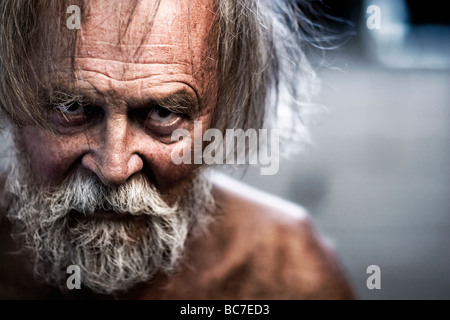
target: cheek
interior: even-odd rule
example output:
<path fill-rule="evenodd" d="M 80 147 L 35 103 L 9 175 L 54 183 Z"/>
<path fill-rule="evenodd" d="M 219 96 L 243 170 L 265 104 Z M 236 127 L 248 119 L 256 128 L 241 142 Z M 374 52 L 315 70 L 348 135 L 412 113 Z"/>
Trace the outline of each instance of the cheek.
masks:
<path fill-rule="evenodd" d="M 72 167 L 81 154 L 76 142 L 70 139 L 57 139 L 52 135 L 36 128 L 24 128 L 19 136 L 18 142 L 19 148 L 28 158 L 32 175 L 36 184 L 41 185 L 48 185 L 52 186 L 60 184 L 65 178 Z"/>
<path fill-rule="evenodd" d="M 187 164 L 181 163 L 177 165 L 172 159 L 172 152 L 177 151 L 182 147 L 186 145 L 184 142 L 180 141 L 164 147 L 164 148 L 157 153 L 146 159 L 146 163 L 150 163 L 152 172 L 156 180 L 156 183 L 159 189 L 163 192 L 177 193 L 184 190 L 187 185 L 191 182 L 194 176 L 196 169 L 200 166 L 193 164 L 193 156 L 190 158 L 192 159 L 191 164 Z"/>

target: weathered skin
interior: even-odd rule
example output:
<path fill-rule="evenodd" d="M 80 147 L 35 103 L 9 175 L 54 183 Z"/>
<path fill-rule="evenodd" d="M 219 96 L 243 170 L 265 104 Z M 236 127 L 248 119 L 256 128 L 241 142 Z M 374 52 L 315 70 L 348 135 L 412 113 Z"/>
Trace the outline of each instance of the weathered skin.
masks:
<path fill-rule="evenodd" d="M 156 134 L 130 116 L 135 108 L 141 107 L 149 99 L 158 99 L 183 90 L 193 101 L 202 100 L 203 107 L 194 120 L 202 120 L 205 131 L 210 123 L 215 98 L 214 73 L 214 58 L 208 49 L 207 42 L 213 19 L 213 8 L 211 2 L 204 0 L 191 1 L 188 15 L 188 1 L 162 1 L 149 36 L 143 39 L 143 20 L 148 18 L 145 8 L 150 2 L 140 1 L 127 28 L 124 27 L 130 17 L 126 0 L 119 9 L 109 1 L 103 0 L 91 3 L 78 40 L 74 71 L 79 81 L 70 83 L 63 73 L 67 65 L 62 64 L 58 74 L 47 74 L 42 70 L 42 78 L 52 80 L 52 85 L 68 89 L 75 88 L 76 92 L 92 99 L 103 112 L 102 119 L 68 129 L 58 126 L 62 120 L 56 114 L 53 119 L 56 133 L 37 127 L 23 127 L 18 134 L 20 145 L 31 161 L 33 179 L 44 185 L 59 185 L 68 174 L 76 170 L 93 171 L 105 185 L 117 186 L 136 174 L 146 174 L 160 189 L 172 193 L 183 192 L 195 169 L 195 165 L 174 165 L 170 156 L 173 149 L 179 142 L 172 143 L 169 137 Z M 320 238 L 310 222 L 307 213 L 300 207 L 244 186 L 220 176 L 214 180 L 214 194 L 219 207 L 216 221 L 209 226 L 208 232 L 189 242 L 181 269 L 172 277 L 159 275 L 153 280 L 117 298 L 166 299 L 352 299 L 352 294 L 333 252 Z M 9 254 L 15 247 L 10 237 L 10 225 L 2 218 L 0 237 L 0 298 L 34 298 L 61 297 L 56 290 L 39 284 L 31 275 L 31 267 L 24 257 Z M 192 120 L 173 118 L 173 128 L 185 128 L 193 132 Z M 85 294 L 77 292 L 68 298 Z M 116 14 L 120 8 L 122 15 Z"/>

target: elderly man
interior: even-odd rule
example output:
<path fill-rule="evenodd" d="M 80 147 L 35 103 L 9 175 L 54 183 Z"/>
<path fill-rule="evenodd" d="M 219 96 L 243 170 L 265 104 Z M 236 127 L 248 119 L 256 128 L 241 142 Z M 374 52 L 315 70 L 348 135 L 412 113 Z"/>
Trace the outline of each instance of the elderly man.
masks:
<path fill-rule="evenodd" d="M 172 133 L 181 128 L 193 135 L 195 131 L 260 128 L 276 116 L 275 107 L 282 101 L 297 107 L 302 94 L 309 93 L 311 73 L 301 50 L 300 31 L 309 23 L 298 19 L 300 11 L 280 1 L 192 0 L 130 1 L 47 1 L 3 0 L 0 5 L 0 73 L 1 79 L 0 100 L 6 148 L 3 154 L 5 172 L 1 185 L 2 193 L 0 298 L 102 297 L 156 299 L 333 299 L 353 297 L 334 254 L 314 230 L 305 211 L 298 206 L 257 191 L 226 178 L 205 173 L 203 162 L 173 163 L 173 152 L 195 152 L 194 139 L 172 139 Z M 82 289 L 70 287 L 68 270 L 78 271 Z"/>

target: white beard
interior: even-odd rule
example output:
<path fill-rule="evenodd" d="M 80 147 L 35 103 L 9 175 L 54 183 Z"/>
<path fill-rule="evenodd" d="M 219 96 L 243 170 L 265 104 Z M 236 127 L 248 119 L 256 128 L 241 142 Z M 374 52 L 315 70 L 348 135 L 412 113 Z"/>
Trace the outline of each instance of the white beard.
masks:
<path fill-rule="evenodd" d="M 210 219 L 214 204 L 210 185 L 207 179 L 199 174 L 183 195 L 179 196 L 173 205 L 166 204 L 156 189 L 143 175 L 138 175 L 116 189 L 104 186 L 95 175 L 89 175 L 82 171 L 73 174 L 57 188 L 50 190 L 38 189 L 27 180 L 30 176 L 27 166 L 20 165 L 13 169 L 8 178 L 6 189 L 10 197 L 6 216 L 14 226 L 13 235 L 33 257 L 35 273 L 48 283 L 59 286 L 62 290 L 66 290 L 67 266 L 76 265 L 81 269 L 81 283 L 95 293 L 108 294 L 123 292 L 138 284 L 149 280 L 159 271 L 170 273 L 175 271 L 183 255 L 186 241 L 193 230 L 202 230 Z M 98 209 L 128 214 L 127 219 L 100 219 L 91 217 Z"/>

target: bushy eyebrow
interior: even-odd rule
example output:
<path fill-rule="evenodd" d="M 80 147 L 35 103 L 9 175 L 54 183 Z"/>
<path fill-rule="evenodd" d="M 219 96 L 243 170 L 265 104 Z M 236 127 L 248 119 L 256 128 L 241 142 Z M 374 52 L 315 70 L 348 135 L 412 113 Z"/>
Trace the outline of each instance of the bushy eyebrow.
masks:
<path fill-rule="evenodd" d="M 62 104 L 69 104 L 74 102 L 81 103 L 88 103 L 92 102 L 92 100 L 87 98 L 85 95 L 76 93 L 69 93 L 68 91 L 62 90 L 53 90 L 49 92 L 48 91 L 45 98 L 46 102 L 52 106 L 54 106 Z"/>
<path fill-rule="evenodd" d="M 175 113 L 177 113 L 193 115 L 199 112 L 201 108 L 201 104 L 198 98 L 194 96 L 183 90 L 181 90 L 162 98 L 156 99 L 150 99 L 145 105 L 156 105 Z"/>
<path fill-rule="evenodd" d="M 72 103 L 76 103 L 84 105 L 94 103 L 94 99 L 83 93 L 70 87 L 62 86 L 56 86 L 49 88 L 49 87 L 41 89 L 38 94 L 39 100 L 41 104 L 46 109 L 52 109 L 61 105 L 68 105 Z"/>

